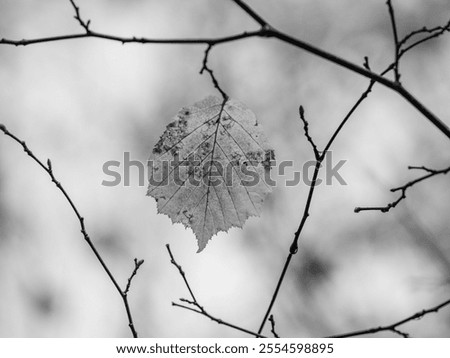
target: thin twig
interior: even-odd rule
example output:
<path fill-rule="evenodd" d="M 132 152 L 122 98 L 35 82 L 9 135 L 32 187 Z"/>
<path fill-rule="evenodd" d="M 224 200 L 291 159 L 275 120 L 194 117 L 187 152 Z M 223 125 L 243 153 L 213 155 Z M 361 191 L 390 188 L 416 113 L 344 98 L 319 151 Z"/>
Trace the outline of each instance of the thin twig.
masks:
<path fill-rule="evenodd" d="M 305 117 L 304 113 L 304 109 L 302 105 L 299 108 L 299 116 L 303 123 L 304 133 L 307 140 L 310 143 L 314 153 L 315 158 L 317 161 L 320 157 L 320 153 L 315 143 L 309 133 L 309 124 Z"/>
<path fill-rule="evenodd" d="M 323 161 L 324 157 L 329 150 L 334 141 L 340 132 L 351 116 L 356 110 L 359 106 L 368 96 L 370 94 L 375 83 L 375 81 L 371 81 L 368 87 L 361 95 L 356 102 L 349 111 L 336 129 L 327 143 L 322 153 L 322 159 Z"/>
<path fill-rule="evenodd" d="M 413 31 L 410 34 L 406 35 L 404 39 L 400 41 L 400 46 L 405 46 L 405 48 L 401 49 L 399 53 L 399 57 L 402 57 L 405 53 L 409 51 L 415 47 L 425 42 L 438 37 L 442 35 L 446 32 L 450 32 L 450 19 L 445 26 L 438 26 L 434 28 L 429 29 L 425 27 L 421 29 Z M 410 39 L 420 34 L 424 34 L 426 33 L 430 34 L 418 40 L 407 46 L 406 45 L 406 42 Z"/>
<path fill-rule="evenodd" d="M 171 262 L 177 269 L 182 277 L 185 284 L 193 301 L 193 302 L 197 302 L 197 301 L 193 292 L 188 282 L 184 271 L 180 265 L 176 262 L 174 257 L 171 251 L 169 243 L 168 245 L 167 243 L 166 247 L 168 251 L 171 261 Z"/>
<path fill-rule="evenodd" d="M 260 24 L 262 28 L 266 28 L 271 26 L 258 14 L 250 7 L 247 4 L 240 0 L 231 0 L 236 4 L 253 19 L 258 23 Z"/>
<path fill-rule="evenodd" d="M 418 35 L 427 34 L 431 35 L 437 32 L 439 32 L 439 34 L 443 34 L 445 31 L 449 31 L 450 23 L 450 19 L 445 26 L 437 26 L 433 28 L 428 28 L 425 26 L 420 29 L 412 31 L 408 34 L 401 40 L 400 39 L 400 44 L 401 46 L 406 45 L 406 42 L 412 38 Z"/>
<path fill-rule="evenodd" d="M 171 44 L 194 45 L 209 44 L 214 45 L 226 43 L 248 38 L 262 36 L 266 30 L 261 30 L 248 32 L 244 32 L 227 36 L 212 38 L 179 38 L 161 39 L 141 37 L 132 36 L 132 37 L 110 35 L 90 30 L 88 33 L 62 35 L 30 39 L 13 40 L 4 38 L 0 39 L 0 44 L 19 46 L 25 46 L 44 43 L 61 41 L 84 38 L 94 38 L 119 42 L 122 44 Z"/>
<path fill-rule="evenodd" d="M 74 17 L 78 22 L 85 30 L 88 35 L 90 32 L 89 26 L 90 24 L 90 20 L 86 21 L 84 21 L 81 17 L 79 8 L 73 0 L 69 0 L 71 3 L 75 11 L 75 15 Z"/>
<path fill-rule="evenodd" d="M 423 166 L 419 167 L 415 166 L 409 166 L 408 169 L 420 169 L 429 173 L 425 175 L 408 182 L 401 186 L 394 188 L 390 189 L 391 192 L 395 192 L 400 191 L 401 193 L 399 197 L 385 206 L 379 207 L 357 207 L 353 210 L 356 214 L 362 211 L 380 211 L 385 213 L 396 207 L 400 202 L 406 198 L 406 193 L 407 189 L 413 186 L 418 183 L 440 174 L 446 175 L 450 171 L 450 167 L 439 170 L 431 169 Z"/>
<path fill-rule="evenodd" d="M 339 334 L 328 337 L 329 338 L 344 338 L 376 333 L 386 331 L 390 331 L 394 333 L 398 334 L 408 339 L 409 334 L 399 330 L 398 327 L 403 325 L 414 320 L 418 320 L 431 313 L 437 313 L 441 309 L 449 305 L 450 305 L 450 299 L 449 299 L 441 303 L 436 306 L 417 312 L 410 316 L 406 318 L 394 323 L 389 325 L 376 327 L 347 333 Z"/>
<path fill-rule="evenodd" d="M 165 244 L 172 263 L 177 269 L 185 284 L 189 292 L 191 299 L 180 298 L 180 301 L 188 304 L 191 306 L 187 306 L 176 302 L 172 302 L 172 305 L 178 307 L 192 311 L 202 315 L 219 324 L 227 326 L 234 329 L 248 334 L 257 337 L 261 338 L 265 338 L 265 336 L 247 329 L 227 322 L 219 318 L 213 316 L 206 311 L 196 298 L 190 285 L 188 281 L 185 273 L 181 265 L 177 263 L 171 250 L 169 244 Z"/>
<path fill-rule="evenodd" d="M 291 45 L 295 46 L 322 58 L 377 82 L 389 88 L 401 96 L 421 113 L 435 126 L 450 139 L 450 128 L 411 94 L 411 93 L 398 83 L 368 70 L 353 63 L 324 51 L 298 39 L 281 32 L 274 30 L 267 30 L 266 36 L 271 36 Z"/>
<path fill-rule="evenodd" d="M 275 326 L 275 320 L 273 315 L 272 314 L 269 316 L 269 320 L 271 324 L 271 331 L 274 337 L 276 338 L 280 338 L 276 331 Z"/>
<path fill-rule="evenodd" d="M 77 208 L 69 195 L 62 185 L 57 179 L 54 174 L 51 161 L 47 158 L 47 166 L 41 160 L 37 158 L 27 145 L 26 142 L 20 139 L 8 130 L 5 125 L 0 124 L 0 130 L 7 136 L 11 138 L 16 142 L 21 145 L 26 154 L 34 160 L 49 176 L 51 180 L 61 192 L 69 204 L 76 216 L 80 224 L 81 232 L 85 240 L 101 265 L 116 289 L 122 298 L 125 308 L 128 320 L 128 324 L 134 338 L 138 337 L 137 331 L 135 329 L 127 296 L 130 286 L 132 278 L 136 275 L 137 270 L 144 260 L 138 261 L 135 258 L 135 269 L 128 280 L 128 283 L 125 290 L 121 289 L 115 278 L 101 256 L 91 239 L 86 230 L 84 219 Z"/>
<path fill-rule="evenodd" d="M 394 67 L 395 81 L 400 84 L 399 60 L 399 54 L 400 46 L 397 31 L 397 27 L 395 17 L 394 9 L 392 5 L 391 0 L 387 0 L 386 3 L 388 7 L 389 15 L 391 22 L 393 33 L 394 40 L 395 54 Z"/>
<path fill-rule="evenodd" d="M 435 169 L 430 168 L 423 166 L 408 166 L 408 169 L 411 170 L 421 170 L 425 171 L 429 173 L 440 174 L 440 171 Z"/>
<path fill-rule="evenodd" d="M 132 273 L 128 279 L 126 287 L 124 291 L 123 290 L 124 294 L 128 294 L 131 284 L 132 280 L 136 275 L 138 270 L 140 267 L 144 262 L 144 260 L 139 260 L 136 258 L 135 257 L 134 262 L 135 266 Z"/>

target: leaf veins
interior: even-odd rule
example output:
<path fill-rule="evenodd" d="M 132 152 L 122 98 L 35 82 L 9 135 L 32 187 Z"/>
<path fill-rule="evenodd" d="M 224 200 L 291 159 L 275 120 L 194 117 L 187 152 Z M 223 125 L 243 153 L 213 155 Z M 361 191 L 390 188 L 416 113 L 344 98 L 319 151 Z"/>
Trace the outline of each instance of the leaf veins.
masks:
<path fill-rule="evenodd" d="M 193 230 L 198 242 L 198 252 L 202 251 L 211 237 L 221 231 L 227 231 L 232 227 L 241 227 L 249 216 L 259 216 L 264 198 L 272 190 L 266 181 L 270 172 L 271 162 L 274 158 L 274 151 L 269 146 L 266 138 L 259 127 L 254 113 L 241 103 L 235 100 L 229 99 L 225 102 L 217 97 L 210 96 L 191 106 L 181 109 L 166 129 L 155 146 L 149 160 L 149 183 L 147 195 L 154 197 L 157 202 L 158 212 L 168 215 L 174 223 L 182 223 Z"/>

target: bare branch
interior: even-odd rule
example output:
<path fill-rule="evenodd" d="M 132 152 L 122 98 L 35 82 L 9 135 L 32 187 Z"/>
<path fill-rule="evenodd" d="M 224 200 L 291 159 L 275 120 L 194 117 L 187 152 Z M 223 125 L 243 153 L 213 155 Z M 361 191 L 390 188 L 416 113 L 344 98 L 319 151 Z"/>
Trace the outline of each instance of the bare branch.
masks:
<path fill-rule="evenodd" d="M 217 38 L 175 39 L 152 39 L 132 37 L 121 37 L 104 34 L 92 31 L 87 28 L 86 33 L 59 36 L 26 40 L 15 40 L 1 39 L 0 44 L 22 46 L 45 42 L 57 41 L 88 37 L 97 38 L 121 42 L 123 44 L 127 43 L 156 44 L 201 44 L 214 45 L 252 37 L 274 37 L 281 41 L 311 53 L 335 64 L 382 84 L 400 95 L 421 113 L 435 126 L 450 139 L 450 128 L 403 87 L 396 81 L 392 81 L 342 58 L 322 50 L 305 42 L 290 36 L 271 27 L 265 25 L 261 30 L 252 32 L 244 32 L 240 34 Z M 240 0 L 232 0 L 256 20 L 261 24 L 267 24 L 258 15 Z M 438 35 L 430 35 L 429 38 L 419 41 L 413 47 Z M 85 31 L 89 23 L 85 23 Z M 404 53 L 412 47 L 403 50 Z"/>
<path fill-rule="evenodd" d="M 180 298 L 180 301 L 188 304 L 189 306 L 174 302 L 172 302 L 172 305 L 178 307 L 186 309 L 195 312 L 204 316 L 219 324 L 227 326 L 234 329 L 248 334 L 257 337 L 262 338 L 266 337 L 260 334 L 236 325 L 229 323 L 223 320 L 213 316 L 206 311 L 202 305 L 198 302 L 188 281 L 185 273 L 181 265 L 177 263 L 171 251 L 169 243 L 166 247 L 170 256 L 171 262 L 177 269 L 183 280 L 188 290 L 191 297 L 191 300 L 183 298 Z"/>
<path fill-rule="evenodd" d="M 335 64 L 379 83 L 389 88 L 401 96 L 421 113 L 435 126 L 450 139 L 450 128 L 438 117 L 434 114 L 419 101 L 408 91 L 396 81 L 392 81 L 369 70 L 318 48 L 301 40 L 279 31 L 269 26 L 265 25 L 259 31 L 249 32 L 245 32 L 235 35 L 218 38 L 172 39 L 152 39 L 132 37 L 122 37 L 109 35 L 96 32 L 89 30 L 82 34 L 76 34 L 34 39 L 28 40 L 17 40 L 1 39 L 0 44 L 6 44 L 18 46 L 23 46 L 37 43 L 66 40 L 80 38 L 98 38 L 121 42 L 123 44 L 127 43 L 156 44 L 202 44 L 213 45 L 230 42 L 246 38 L 255 37 L 261 37 L 274 38 L 315 55 Z M 265 21 L 243 2 L 240 0 L 232 0 L 258 22 L 262 25 Z M 413 47 L 438 35 L 430 35 L 429 38 L 418 41 Z M 403 49 L 404 52 L 411 48 Z M 88 22 L 84 23 L 88 28 Z"/>
<path fill-rule="evenodd" d="M 79 8 L 73 0 L 69 0 L 73 7 L 75 11 L 75 15 L 74 17 L 84 29 L 88 35 L 90 33 L 89 24 L 90 26 L 90 21 L 89 19 L 86 23 L 81 17 Z"/>
<path fill-rule="evenodd" d="M 174 257 L 171 251 L 169 244 L 167 244 L 166 247 L 168 251 L 171 261 L 171 262 L 177 269 L 182 277 L 185 284 L 193 301 L 193 302 L 197 302 L 197 301 L 191 288 L 187 280 L 185 273 L 180 265 L 176 262 Z"/>
<path fill-rule="evenodd" d="M 137 260 L 137 258 L 135 258 L 134 261 L 135 266 L 133 271 L 129 278 L 125 289 L 123 292 L 124 294 L 128 294 L 131 284 L 133 278 L 136 276 L 137 272 L 140 267 L 144 262 L 144 260 Z"/>
<path fill-rule="evenodd" d="M 400 95 L 421 113 L 435 126 L 450 139 L 450 129 L 447 125 L 420 102 L 407 90 L 398 83 L 390 80 L 382 76 L 334 55 L 324 51 L 300 40 L 278 31 L 274 30 L 267 30 L 266 32 L 268 37 L 274 37 L 282 41 L 291 45 L 302 49 L 313 54 L 363 76 L 368 78 L 389 88 Z"/>
<path fill-rule="evenodd" d="M 408 338 L 409 334 L 399 330 L 398 327 L 403 325 L 414 320 L 418 320 L 431 313 L 437 313 L 441 309 L 449 305 L 450 305 L 450 299 L 449 299 L 441 303 L 436 306 L 417 312 L 406 318 L 394 323 L 389 325 L 376 327 L 347 333 L 334 335 L 327 338 L 343 338 L 359 336 L 368 334 L 372 334 L 385 331 L 390 331 L 406 338 Z"/>
<path fill-rule="evenodd" d="M 394 71 L 395 77 L 395 81 L 400 84 L 399 62 L 399 50 L 400 46 L 397 32 L 397 28 L 394 11 L 391 0 L 387 0 L 386 4 L 387 4 L 393 32 L 395 50 Z"/>
<path fill-rule="evenodd" d="M 309 216 L 309 212 L 317 182 L 318 175 L 322 166 L 322 163 L 333 142 L 348 121 L 351 116 L 367 97 L 371 91 L 375 82 L 371 81 L 368 87 L 358 99 L 343 119 L 331 137 L 321 155 L 317 156 L 318 153 L 317 148 L 314 152 L 316 157 L 316 162 L 307 198 L 300 223 L 290 247 L 289 252 L 270 302 L 260 326 L 258 333 L 261 333 L 270 314 L 277 297 L 293 255 L 297 254 L 298 248 L 298 242 L 300 235 Z M 308 141 L 313 145 L 313 141 L 309 134 L 308 126 L 305 127 L 305 135 Z M 300 118 L 304 121 L 302 110 L 302 106 L 300 109 Z M 369 67 L 367 58 L 365 61 L 367 67 Z"/>
<path fill-rule="evenodd" d="M 450 18 L 446 25 L 442 26 L 439 26 L 429 29 L 426 26 L 418 30 L 413 31 L 409 34 L 404 37 L 400 42 L 399 46 L 406 46 L 405 48 L 401 49 L 399 53 L 399 57 L 403 56 L 407 52 L 417 46 L 425 42 L 438 37 L 442 35 L 446 32 L 450 32 Z M 409 40 L 418 35 L 422 35 L 423 34 L 428 34 L 428 35 L 418 40 L 407 46 L 405 45 Z"/>
<path fill-rule="evenodd" d="M 375 85 L 375 81 L 372 80 L 367 88 L 361 95 L 356 102 L 349 111 L 336 129 L 327 143 L 322 153 L 322 162 L 324 157 L 329 150 L 334 141 L 342 129 L 349 119 L 360 105 L 368 96 L 371 92 L 374 85 Z M 366 56 L 364 65 L 370 69 L 368 59 Z M 387 70 L 382 73 L 383 75 Z"/>
<path fill-rule="evenodd" d="M 42 43 L 52 42 L 84 38 L 95 38 L 119 42 L 122 44 L 129 44 L 133 43 L 142 44 L 177 44 L 188 45 L 209 44 L 213 45 L 226 43 L 242 39 L 260 36 L 266 31 L 261 30 L 250 32 L 244 32 L 237 34 L 228 36 L 213 38 L 182 38 L 160 39 L 156 39 L 132 36 L 133 37 L 125 37 L 110 35 L 89 30 L 89 33 L 63 35 L 31 39 L 13 40 L 4 38 L 0 39 L 0 44 L 3 44 L 17 46 L 24 46 Z"/>
<path fill-rule="evenodd" d="M 5 125 L 0 124 L 0 130 L 7 136 L 11 138 L 16 142 L 21 145 L 26 154 L 34 160 L 49 176 L 51 180 L 61 192 L 72 209 L 78 219 L 83 237 L 113 284 L 116 289 L 122 298 L 128 319 L 128 324 L 134 338 L 138 337 L 137 331 L 135 330 L 131 313 L 128 302 L 127 294 L 131 283 L 131 279 L 135 276 L 138 267 L 136 267 L 128 281 L 127 287 L 125 291 L 121 289 L 115 278 L 106 264 L 92 241 L 86 230 L 84 219 L 79 212 L 72 199 L 62 185 L 57 179 L 54 174 L 51 161 L 47 158 L 47 165 L 43 164 L 43 162 L 34 155 L 25 142 L 20 139 L 8 130 Z M 139 261 L 139 267 L 143 262 L 144 261 Z"/>
<path fill-rule="evenodd" d="M 357 207 L 354 209 L 355 213 L 363 211 L 380 211 L 385 213 L 394 208 L 404 199 L 406 198 L 406 193 L 407 189 L 415 185 L 416 184 L 428 179 L 437 175 L 444 174 L 444 175 L 450 172 L 450 167 L 439 170 L 431 169 L 423 166 L 419 167 L 415 166 L 409 166 L 408 169 L 421 169 L 429 173 L 409 182 L 401 186 L 393 188 L 389 191 L 394 192 L 400 191 L 401 193 L 397 199 L 390 203 L 385 206 L 379 207 Z"/>
<path fill-rule="evenodd" d="M 260 24 L 262 28 L 267 28 L 271 26 L 258 14 L 245 3 L 243 1 L 239 0 L 231 0 L 243 10 L 252 18 L 258 23 Z"/>

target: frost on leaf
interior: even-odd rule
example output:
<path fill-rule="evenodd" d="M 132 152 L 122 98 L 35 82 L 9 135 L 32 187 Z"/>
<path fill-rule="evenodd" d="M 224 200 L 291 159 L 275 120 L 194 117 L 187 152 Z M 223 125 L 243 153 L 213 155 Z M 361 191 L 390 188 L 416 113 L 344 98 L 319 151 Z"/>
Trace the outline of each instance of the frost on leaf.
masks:
<path fill-rule="evenodd" d="M 274 153 L 260 129 L 254 113 L 236 100 L 228 99 L 224 104 L 222 99 L 211 96 L 189 107 L 182 108 L 166 129 L 155 146 L 149 160 L 149 183 L 147 195 L 154 197 L 157 202 L 158 212 L 168 215 L 174 223 L 182 223 L 193 230 L 198 242 L 199 252 L 203 250 L 211 237 L 221 231 L 227 231 L 232 227 L 241 227 L 249 216 L 259 216 L 264 198 L 271 190 L 268 180 Z"/>

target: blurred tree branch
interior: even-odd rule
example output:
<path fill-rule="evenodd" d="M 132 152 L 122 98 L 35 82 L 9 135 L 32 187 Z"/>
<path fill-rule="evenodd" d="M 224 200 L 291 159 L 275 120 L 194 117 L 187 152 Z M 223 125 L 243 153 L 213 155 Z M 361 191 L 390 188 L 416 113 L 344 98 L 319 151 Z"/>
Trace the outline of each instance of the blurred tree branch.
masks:
<path fill-rule="evenodd" d="M 138 338 L 138 334 L 134 326 L 133 320 L 128 301 L 128 295 L 132 280 L 137 273 L 138 269 L 144 262 L 144 260 L 140 260 L 134 259 L 135 267 L 129 278 L 125 289 L 123 291 L 121 288 L 92 241 L 86 230 L 84 218 L 80 213 L 73 201 L 61 183 L 57 179 L 54 174 L 51 162 L 49 158 L 46 165 L 38 158 L 34 154 L 29 148 L 26 143 L 8 130 L 5 125 L 0 124 L 0 129 L 4 134 L 12 139 L 16 142 L 21 145 L 26 154 L 34 160 L 49 176 L 51 180 L 61 192 L 72 209 L 76 216 L 80 224 L 81 232 L 84 239 L 97 259 L 120 295 L 124 304 L 128 320 L 128 324 L 134 338 Z"/>

